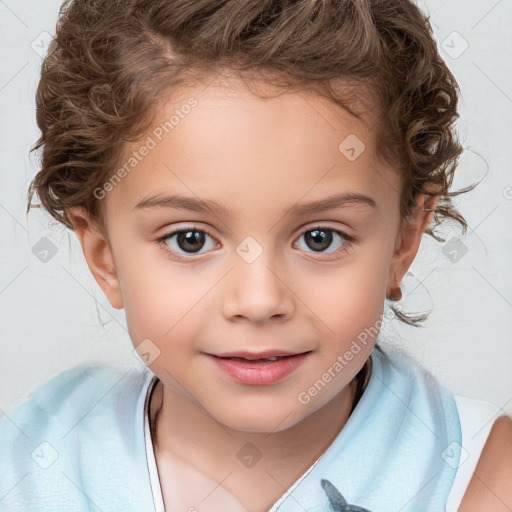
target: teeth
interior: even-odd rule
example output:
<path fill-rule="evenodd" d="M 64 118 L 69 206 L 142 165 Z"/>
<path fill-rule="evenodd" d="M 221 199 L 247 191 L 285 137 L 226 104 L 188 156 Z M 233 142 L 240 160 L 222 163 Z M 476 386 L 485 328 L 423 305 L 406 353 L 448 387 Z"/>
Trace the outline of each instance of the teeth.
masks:
<path fill-rule="evenodd" d="M 271 356 L 273 357 L 258 359 L 248 359 L 240 357 L 229 357 L 229 359 L 231 359 L 241 361 L 275 361 L 287 356 Z"/>

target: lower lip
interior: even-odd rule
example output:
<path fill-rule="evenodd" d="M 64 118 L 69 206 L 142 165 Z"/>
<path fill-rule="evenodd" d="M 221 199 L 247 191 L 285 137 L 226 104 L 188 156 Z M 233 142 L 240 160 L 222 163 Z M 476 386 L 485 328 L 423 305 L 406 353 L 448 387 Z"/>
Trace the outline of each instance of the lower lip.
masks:
<path fill-rule="evenodd" d="M 249 360 L 242 361 L 228 358 L 223 358 L 207 354 L 217 365 L 220 369 L 234 380 L 243 384 L 264 386 L 273 384 L 281 380 L 300 366 L 310 353 L 304 353 L 299 355 L 284 357 L 275 361 L 252 362 Z"/>

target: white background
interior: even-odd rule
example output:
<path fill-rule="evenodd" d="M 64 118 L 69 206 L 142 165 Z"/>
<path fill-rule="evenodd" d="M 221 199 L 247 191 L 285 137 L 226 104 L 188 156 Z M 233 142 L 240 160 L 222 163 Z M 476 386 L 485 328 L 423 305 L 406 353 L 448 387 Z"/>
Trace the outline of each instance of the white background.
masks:
<path fill-rule="evenodd" d="M 512 110 L 512 0 L 430 0 L 419 4 L 422 9 L 429 12 L 440 51 L 458 81 L 462 91 L 458 129 L 466 149 L 452 191 L 484 178 L 475 191 L 459 196 L 455 203 L 470 225 L 462 242 L 468 251 L 455 263 L 446 256 L 446 246 L 425 235 L 417 257 L 403 286 L 403 307 L 407 312 L 433 310 L 424 327 L 415 329 L 394 321 L 383 328 L 382 338 L 414 355 L 453 392 L 490 401 L 512 414 Z M 29 156 L 29 149 L 39 136 L 35 121 L 35 93 L 41 61 L 40 50 L 45 44 L 45 32 L 53 36 L 60 0 L 0 0 L 1 65 L 0 69 L 1 145 L 0 228 L 2 236 L 0 247 L 0 409 L 4 410 L 27 397 L 30 391 L 61 370 L 85 361 L 103 362 L 136 366 L 142 364 L 134 357 L 124 318 L 124 312 L 111 307 L 90 273 L 75 235 L 52 221 L 48 215 L 34 210 L 26 217 L 26 190 L 37 169 L 37 155 Z M 31 251 L 42 237 L 47 237 L 57 246 L 57 253 L 44 264 Z M 457 226 L 447 224 L 442 231 L 448 239 L 462 236 Z"/>

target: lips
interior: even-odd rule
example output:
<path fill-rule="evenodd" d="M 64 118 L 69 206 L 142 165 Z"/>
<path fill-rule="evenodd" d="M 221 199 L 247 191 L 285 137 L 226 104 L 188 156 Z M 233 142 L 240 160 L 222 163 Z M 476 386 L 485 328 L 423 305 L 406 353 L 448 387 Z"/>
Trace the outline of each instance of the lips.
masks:
<path fill-rule="evenodd" d="M 246 351 L 242 351 L 230 352 L 218 354 L 210 354 L 217 357 L 226 358 L 231 358 L 243 360 L 276 360 L 285 357 L 297 355 L 301 354 L 304 352 L 299 353 L 295 352 L 290 352 L 279 350 L 269 350 L 256 353 Z"/>
<path fill-rule="evenodd" d="M 247 361 L 252 363 L 265 362 L 271 362 L 276 361 L 282 359 L 286 357 L 294 357 L 290 355 L 291 356 L 274 356 L 266 358 L 254 358 L 232 357 L 223 357 L 223 359 L 229 359 L 235 361 L 240 361 L 242 362 Z"/>
<path fill-rule="evenodd" d="M 283 353 L 283 351 L 267 351 L 258 353 L 239 352 L 225 353 L 221 355 L 209 354 L 205 354 L 215 365 L 219 369 L 232 380 L 245 385 L 260 386 L 272 385 L 282 380 L 301 366 L 308 357 L 311 351 L 300 353 Z M 239 355 L 244 354 L 245 358 Z"/>

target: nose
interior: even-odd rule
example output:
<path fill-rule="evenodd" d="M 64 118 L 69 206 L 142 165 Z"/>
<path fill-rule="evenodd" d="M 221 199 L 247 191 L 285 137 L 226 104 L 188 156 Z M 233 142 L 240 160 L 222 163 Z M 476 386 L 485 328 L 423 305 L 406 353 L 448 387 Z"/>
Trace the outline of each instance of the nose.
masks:
<path fill-rule="evenodd" d="M 278 321 L 282 322 L 292 317 L 295 309 L 294 294 L 290 288 L 289 277 L 279 266 L 270 264 L 269 258 L 264 251 L 255 261 L 249 262 L 235 254 L 235 266 L 230 273 L 227 284 L 224 289 L 223 306 L 223 314 L 229 321 L 240 321 L 247 320 L 254 323 L 264 323 Z"/>

